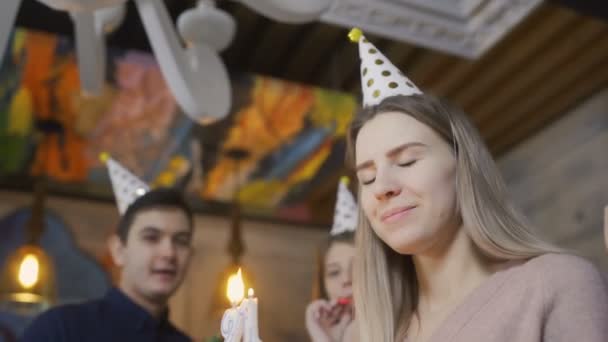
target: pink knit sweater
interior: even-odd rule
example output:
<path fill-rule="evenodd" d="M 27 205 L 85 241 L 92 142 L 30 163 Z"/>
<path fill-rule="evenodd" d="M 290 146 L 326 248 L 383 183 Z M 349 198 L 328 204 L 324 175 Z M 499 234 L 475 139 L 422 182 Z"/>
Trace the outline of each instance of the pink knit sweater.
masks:
<path fill-rule="evenodd" d="M 567 255 L 547 254 L 508 268 L 494 274 L 469 295 L 441 325 L 428 342 L 608 342 L 608 287 L 605 279 L 591 263 L 581 258 Z"/>

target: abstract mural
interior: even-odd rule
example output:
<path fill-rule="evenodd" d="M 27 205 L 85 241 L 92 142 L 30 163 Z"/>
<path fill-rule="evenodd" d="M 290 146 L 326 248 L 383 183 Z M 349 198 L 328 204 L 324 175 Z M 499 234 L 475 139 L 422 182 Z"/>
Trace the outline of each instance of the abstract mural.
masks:
<path fill-rule="evenodd" d="M 170 92 L 152 55 L 140 51 L 109 50 L 106 86 L 101 96 L 93 98 L 80 95 L 77 65 L 72 40 L 40 32 L 17 29 L 14 33 L 0 70 L 0 175 L 45 175 L 59 184 L 83 185 L 80 191 L 111 198 L 111 190 L 105 169 L 98 159 L 99 152 L 106 151 L 142 178 L 155 186 L 183 186 L 191 196 L 201 203 L 229 202 L 238 196 L 245 212 L 265 217 L 307 222 L 312 218 L 309 194 L 343 170 L 346 128 L 356 108 L 356 99 L 350 95 L 252 74 L 231 74 L 234 104 L 228 118 L 205 126 L 198 126 L 182 114 Z M 225 152 L 235 150 L 246 151 L 246 157 L 238 162 L 228 157 Z"/>

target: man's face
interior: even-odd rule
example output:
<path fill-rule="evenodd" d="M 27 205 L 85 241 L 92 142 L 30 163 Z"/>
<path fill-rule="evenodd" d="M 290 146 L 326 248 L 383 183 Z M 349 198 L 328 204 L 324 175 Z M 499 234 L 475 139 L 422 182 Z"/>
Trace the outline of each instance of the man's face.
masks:
<path fill-rule="evenodd" d="M 151 301 L 166 301 L 175 292 L 182 282 L 186 273 L 192 253 L 192 248 L 191 244 L 192 232 L 188 218 L 181 209 L 169 207 L 158 207 L 144 210 L 136 214 L 132 223 L 125 242 L 119 241 L 115 249 L 114 256 L 116 264 L 122 268 L 121 277 L 121 286 L 128 292 Z"/>

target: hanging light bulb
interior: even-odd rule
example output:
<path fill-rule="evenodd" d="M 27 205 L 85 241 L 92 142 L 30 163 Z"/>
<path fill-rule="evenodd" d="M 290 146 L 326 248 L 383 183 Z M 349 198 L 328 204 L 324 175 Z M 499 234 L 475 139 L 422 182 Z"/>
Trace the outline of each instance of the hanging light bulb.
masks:
<path fill-rule="evenodd" d="M 55 283 L 53 266 L 47 254 L 39 247 L 32 245 L 25 245 L 16 250 L 6 261 L 2 278 L 0 278 L 0 299 L 5 302 L 10 302 L 40 304 L 44 306 L 51 305 L 55 298 Z"/>
<path fill-rule="evenodd" d="M 35 188 L 35 197 L 28 225 L 26 227 L 26 244 L 20 247 L 7 258 L 0 276 L 0 302 L 11 305 L 15 304 L 20 308 L 27 308 L 29 304 L 33 310 L 42 310 L 48 307 L 55 301 L 56 295 L 54 269 L 50 258 L 39 245 L 39 240 L 44 228 L 44 199 L 46 190 L 44 181 L 40 181 Z"/>
<path fill-rule="evenodd" d="M 39 272 L 40 264 L 38 259 L 33 253 L 27 253 L 23 259 L 19 267 L 18 274 L 18 279 L 21 286 L 25 289 L 29 289 L 33 287 L 38 281 L 39 277 Z"/>

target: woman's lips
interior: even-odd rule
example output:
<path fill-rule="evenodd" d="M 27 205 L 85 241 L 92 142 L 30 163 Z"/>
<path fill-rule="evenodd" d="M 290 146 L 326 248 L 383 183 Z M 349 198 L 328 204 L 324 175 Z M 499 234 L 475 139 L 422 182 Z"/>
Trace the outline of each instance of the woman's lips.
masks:
<path fill-rule="evenodd" d="M 385 223 L 390 223 L 395 222 L 401 219 L 411 213 L 412 210 L 416 208 L 416 206 L 414 205 L 411 205 L 407 206 L 403 206 L 394 208 L 386 211 L 382 213 L 381 217 L 381 221 Z"/>

